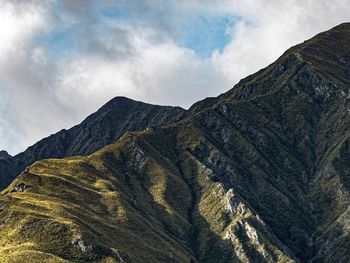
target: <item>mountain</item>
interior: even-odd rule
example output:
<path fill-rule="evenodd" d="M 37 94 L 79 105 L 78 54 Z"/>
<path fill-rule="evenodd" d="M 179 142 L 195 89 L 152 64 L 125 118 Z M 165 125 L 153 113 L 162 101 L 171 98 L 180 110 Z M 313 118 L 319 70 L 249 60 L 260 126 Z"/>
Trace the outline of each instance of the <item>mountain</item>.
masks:
<path fill-rule="evenodd" d="M 10 158 L 13 157 L 9 154 L 8 153 L 8 152 L 3 150 L 1 151 L 0 152 L 0 160 L 5 160 Z"/>
<path fill-rule="evenodd" d="M 338 26 L 286 51 L 275 63 L 241 81 L 232 89 L 216 98 L 209 98 L 195 104 L 176 122 L 137 132 L 128 132 L 116 142 L 88 156 L 38 161 L 26 169 L 0 196 L 1 212 L 0 261 L 23 262 L 256 262 L 284 262 L 343 263 L 350 262 L 350 211 L 349 207 L 350 167 L 350 66 L 350 23 Z"/>
<path fill-rule="evenodd" d="M 28 166 L 38 160 L 49 158 L 59 158 L 77 155 L 87 155 L 109 144 L 113 143 L 127 131 L 139 131 L 151 126 L 163 124 L 174 121 L 185 111 L 179 107 L 161 106 L 148 104 L 136 101 L 123 97 L 116 97 L 103 106 L 95 113 L 89 116 L 81 123 L 68 130 L 62 130 L 55 134 L 43 139 L 27 149 L 27 150 L 13 157 L 0 152 L 0 184 L 0 188 L 3 189 L 10 184 L 12 180 Z M 1 156 L 7 157 L 2 159 Z"/>

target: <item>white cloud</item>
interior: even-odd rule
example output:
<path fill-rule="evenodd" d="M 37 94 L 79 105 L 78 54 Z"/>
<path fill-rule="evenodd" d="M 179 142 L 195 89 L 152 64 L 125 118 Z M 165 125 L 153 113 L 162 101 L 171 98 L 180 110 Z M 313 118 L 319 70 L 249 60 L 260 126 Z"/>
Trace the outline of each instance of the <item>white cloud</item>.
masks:
<path fill-rule="evenodd" d="M 35 71 L 28 59 L 31 55 L 31 42 L 34 35 L 45 28 L 45 15 L 43 12 L 42 6 L 30 1 L 23 2 L 20 6 L 17 1 L 1 1 L 0 3 L 0 15 L 1 19 L 0 36 L 0 96 L 1 100 L 0 115 L 0 148 L 3 147 L 12 151 L 16 151 L 18 146 L 22 144 L 23 137 L 23 133 L 27 129 L 32 130 L 25 125 L 26 119 L 21 116 L 25 109 L 20 106 L 26 105 L 26 100 L 31 100 L 30 96 L 27 95 L 31 88 L 31 80 L 24 76 L 24 72 L 32 70 Z M 17 121 L 21 121 L 21 126 L 25 129 L 19 130 Z M 29 85 L 23 90 L 23 85 Z M 31 110 L 26 109 L 28 114 Z"/>
<path fill-rule="evenodd" d="M 43 17 L 42 10 L 40 6 L 29 3 L 18 6 L 8 1 L 0 1 L 0 15 L 1 19 L 0 36 L 0 66 L 4 65 L 7 59 L 19 58 L 25 51 L 26 46 L 35 32 L 45 25 L 45 21 Z"/>
<path fill-rule="evenodd" d="M 232 0 L 231 3 L 231 10 L 236 14 L 244 19 L 235 25 L 235 27 L 232 31 L 233 39 L 226 47 L 222 54 L 216 53 L 213 54 L 213 62 L 219 69 L 231 82 L 236 83 L 242 78 L 266 66 L 274 61 L 288 48 L 305 40 L 322 31 L 327 30 L 339 24 L 350 20 L 350 2 L 347 0 L 336 0 L 332 1 L 324 0 L 291 0 L 287 1 L 271 0 L 244 0 L 246 1 Z"/>
<path fill-rule="evenodd" d="M 152 103 L 158 103 L 188 107 L 195 101 L 207 96 L 215 96 L 218 91 L 222 91 L 229 85 L 221 74 L 211 64 L 210 60 L 205 60 L 197 56 L 192 50 L 180 47 L 171 42 L 160 44 L 151 44 L 147 40 L 134 36 L 133 46 L 134 54 L 122 61 L 107 60 L 99 56 L 85 56 L 77 60 L 62 63 L 59 79 L 56 90 L 58 98 L 66 105 L 77 105 L 80 111 L 87 112 L 91 111 L 92 104 L 84 105 L 83 101 L 90 101 L 96 107 L 111 98 L 111 94 L 127 96 Z"/>

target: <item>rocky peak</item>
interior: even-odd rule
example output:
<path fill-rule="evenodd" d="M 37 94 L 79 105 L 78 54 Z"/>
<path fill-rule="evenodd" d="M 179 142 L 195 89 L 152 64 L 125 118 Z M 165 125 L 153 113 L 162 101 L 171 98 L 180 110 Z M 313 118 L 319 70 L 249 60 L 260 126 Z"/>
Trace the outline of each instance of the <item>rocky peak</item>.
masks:
<path fill-rule="evenodd" d="M 40 159 L 53 158 L 60 158 L 77 155 L 87 155 L 109 144 L 113 143 L 122 136 L 125 132 L 132 131 L 141 131 L 149 127 L 169 123 L 178 119 L 185 110 L 179 107 L 163 106 L 149 104 L 124 97 L 115 97 L 104 105 L 96 112 L 87 117 L 83 122 L 69 129 L 60 131 L 42 140 L 31 146 L 25 151 L 13 157 L 4 152 L 0 153 L 0 159 L 7 159 L 7 162 L 0 163 L 0 188 L 7 186 L 13 179 L 29 165 Z"/>
<path fill-rule="evenodd" d="M 329 101 L 333 99 L 345 98 L 349 98 L 350 76 L 350 50 L 349 46 L 350 38 L 350 23 L 345 23 L 331 29 L 331 30 L 321 33 L 308 40 L 289 49 L 279 58 L 273 63 L 267 67 L 243 79 L 229 91 L 223 94 L 214 101 L 212 99 L 207 101 L 215 103 L 222 99 L 229 99 L 234 101 L 241 100 L 249 100 L 259 96 L 267 95 L 279 91 L 290 90 L 292 84 L 294 92 L 303 92 L 324 98 Z M 202 105 L 206 104 L 202 102 Z"/>
<path fill-rule="evenodd" d="M 9 153 L 8 155 L 8 152 L 4 150 L 0 151 L 0 160 L 4 160 L 8 159 L 12 157 Z"/>

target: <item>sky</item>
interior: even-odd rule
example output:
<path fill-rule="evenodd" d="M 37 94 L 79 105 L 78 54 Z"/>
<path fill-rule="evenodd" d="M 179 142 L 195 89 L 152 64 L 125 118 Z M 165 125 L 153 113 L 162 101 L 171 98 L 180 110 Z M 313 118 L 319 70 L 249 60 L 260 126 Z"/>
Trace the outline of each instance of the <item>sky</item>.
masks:
<path fill-rule="evenodd" d="M 0 148 L 12 154 L 17 154 L 44 137 L 79 123 L 86 117 L 115 96 L 125 96 L 153 104 L 176 105 L 187 108 L 193 103 L 206 97 L 218 95 L 230 89 L 242 78 L 270 64 L 288 48 L 338 24 L 350 21 L 350 0 L 199 0 L 0 0 Z"/>

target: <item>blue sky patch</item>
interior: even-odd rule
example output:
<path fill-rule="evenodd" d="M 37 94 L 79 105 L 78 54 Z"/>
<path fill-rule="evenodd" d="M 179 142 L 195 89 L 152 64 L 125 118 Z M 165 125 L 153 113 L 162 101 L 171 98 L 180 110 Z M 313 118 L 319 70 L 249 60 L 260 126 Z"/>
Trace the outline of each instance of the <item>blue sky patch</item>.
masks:
<path fill-rule="evenodd" d="M 34 44 L 38 44 L 40 46 L 44 47 L 49 53 L 52 57 L 56 58 L 63 57 L 68 54 L 70 55 L 79 49 L 79 36 L 82 30 L 81 26 L 77 24 L 68 28 L 64 30 L 57 28 L 47 34 L 37 36 L 34 40 Z"/>
<path fill-rule="evenodd" d="M 234 26 L 234 25 L 239 19 L 238 17 L 226 16 L 215 16 L 202 14 L 202 15 L 197 14 L 193 17 L 188 18 L 188 21 L 181 21 L 173 33 L 174 41 L 180 45 L 194 50 L 200 57 L 210 57 L 213 51 L 216 50 L 222 52 L 224 48 L 231 40 L 231 36 L 227 31 Z M 103 17 L 112 20 L 122 21 L 131 25 L 136 25 L 143 22 L 136 20 L 138 19 L 136 15 L 131 13 L 127 9 L 115 7 L 110 7 L 102 10 Z M 153 20 L 156 20 L 156 17 L 166 17 L 166 11 L 162 10 L 163 11 L 158 10 L 159 14 L 152 13 Z M 158 20 L 163 21 L 163 18 Z M 159 25 L 160 28 L 163 25 Z"/>
<path fill-rule="evenodd" d="M 238 19 L 234 17 L 222 16 L 224 17 L 213 17 L 199 16 L 199 17 L 187 24 L 182 28 L 178 34 L 179 40 L 177 40 L 181 45 L 191 49 L 195 50 L 197 54 L 203 57 L 209 57 L 215 49 L 220 51 L 218 52 L 222 52 L 224 48 L 231 40 L 231 36 L 228 32 L 228 29 L 231 28 Z"/>
<path fill-rule="evenodd" d="M 103 7 L 95 7 L 96 15 L 92 24 L 88 25 L 89 29 L 82 23 L 77 22 L 70 27 L 62 29 L 58 23 L 52 32 L 38 37 L 35 42 L 44 47 L 55 57 L 61 57 L 67 55 L 73 55 L 82 51 L 85 43 L 79 43 L 84 40 L 84 33 L 86 30 L 98 33 L 109 30 L 107 23 L 112 21 L 121 22 L 132 27 L 164 27 L 165 31 L 159 30 L 158 35 L 153 36 L 153 40 L 160 42 L 164 41 L 163 35 L 166 30 L 169 30 L 168 34 L 172 37 L 174 42 L 181 46 L 194 50 L 200 56 L 204 58 L 210 57 L 214 50 L 222 51 L 232 39 L 232 35 L 228 32 L 239 19 L 238 17 L 203 14 L 195 14 L 192 16 L 178 17 L 181 21 L 173 27 L 167 28 L 168 25 L 161 24 L 161 21 L 166 21 L 167 14 L 167 10 L 158 9 L 148 12 L 148 16 L 152 16 L 152 23 L 148 24 L 150 17 L 145 17 L 121 6 L 113 6 Z M 155 23 L 158 19 L 159 24 Z"/>
<path fill-rule="evenodd" d="M 109 7 L 102 9 L 101 13 L 102 17 L 113 20 L 113 19 L 129 21 L 130 22 L 132 21 L 132 17 L 130 13 L 127 9 L 123 9 L 116 7 Z"/>

